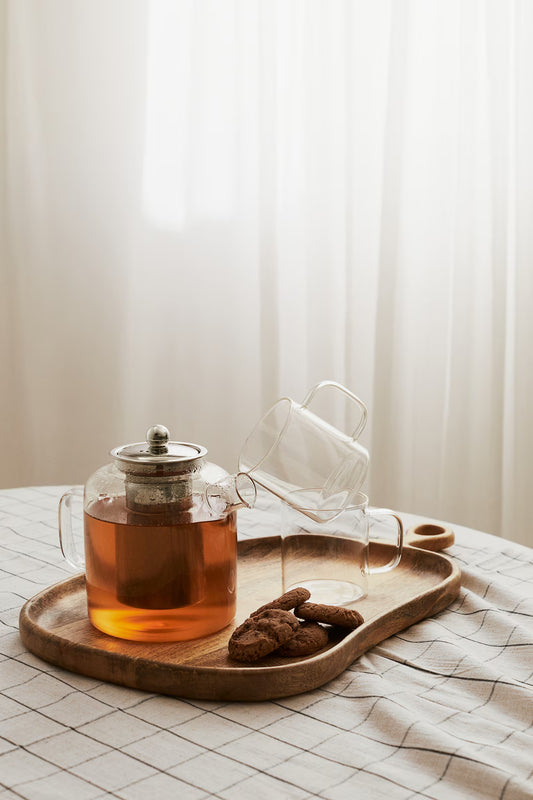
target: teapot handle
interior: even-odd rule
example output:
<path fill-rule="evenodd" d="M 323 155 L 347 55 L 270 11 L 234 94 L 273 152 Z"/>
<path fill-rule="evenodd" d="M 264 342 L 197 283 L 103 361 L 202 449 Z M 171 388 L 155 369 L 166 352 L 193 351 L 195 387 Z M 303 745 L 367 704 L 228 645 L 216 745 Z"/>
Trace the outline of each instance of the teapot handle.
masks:
<path fill-rule="evenodd" d="M 301 405 L 304 408 L 308 408 L 314 396 L 321 390 L 327 387 L 333 387 L 345 394 L 360 407 L 362 415 L 360 420 L 356 428 L 351 435 L 352 439 L 356 440 L 364 428 L 367 420 L 367 408 L 363 401 L 341 384 L 333 381 L 322 381 L 316 385 L 309 391 Z"/>
<path fill-rule="evenodd" d="M 59 536 L 61 551 L 68 564 L 77 570 L 84 570 L 85 566 L 85 561 L 83 556 L 76 548 L 73 527 L 73 504 L 83 502 L 84 491 L 83 487 L 74 487 L 62 495 L 59 504 L 58 516 L 59 528 Z"/>

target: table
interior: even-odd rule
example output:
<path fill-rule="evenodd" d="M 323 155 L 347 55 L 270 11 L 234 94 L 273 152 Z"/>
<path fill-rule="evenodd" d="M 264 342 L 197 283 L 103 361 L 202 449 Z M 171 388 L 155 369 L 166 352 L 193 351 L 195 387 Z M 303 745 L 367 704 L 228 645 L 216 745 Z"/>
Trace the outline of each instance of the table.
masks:
<path fill-rule="evenodd" d="M 316 797 L 330 800 L 428 798 L 459 800 L 470 798 L 521 800 L 533 796 L 533 550 L 455 525 L 456 543 L 448 552 L 463 569 L 463 589 L 450 608 L 392 637 L 366 653 L 337 678 L 313 692 L 264 703 L 230 703 L 183 700 L 127 689 L 62 670 L 38 659 L 24 648 L 18 634 L 18 614 L 23 603 L 42 589 L 73 574 L 60 557 L 57 533 L 57 506 L 62 486 L 0 490 L 0 798 L 96 800 L 103 797 L 196 800 L 209 797 L 225 800 L 303 800 Z M 240 512 L 239 537 L 273 534 L 275 520 L 269 508 Z M 422 520 L 417 516 L 400 514 L 408 526 Z"/>

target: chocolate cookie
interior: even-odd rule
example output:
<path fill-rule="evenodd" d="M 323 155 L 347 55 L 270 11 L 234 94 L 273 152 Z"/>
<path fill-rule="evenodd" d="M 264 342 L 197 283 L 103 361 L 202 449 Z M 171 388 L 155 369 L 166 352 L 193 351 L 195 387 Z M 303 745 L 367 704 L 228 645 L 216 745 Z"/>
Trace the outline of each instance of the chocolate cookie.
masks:
<path fill-rule="evenodd" d="M 255 661 L 269 654 L 288 641 L 294 634 L 300 624 L 294 615 L 288 611 L 280 609 L 267 609 L 256 616 L 250 617 L 238 627 L 234 631 L 228 643 L 229 655 L 236 660 L 246 662 Z"/>
<path fill-rule="evenodd" d="M 276 609 L 290 610 L 303 603 L 310 598 L 310 592 L 306 589 L 302 587 L 296 587 L 270 602 L 262 606 L 252 613 L 250 616 L 254 617 L 265 610 L 278 608 Z"/>
<path fill-rule="evenodd" d="M 296 616 L 302 619 L 315 621 L 352 629 L 356 628 L 365 621 L 358 611 L 337 606 L 304 602 L 295 609 Z"/>
<path fill-rule="evenodd" d="M 316 622 L 308 621 L 300 623 L 298 629 L 292 638 L 287 641 L 275 654 L 286 657 L 305 656 L 312 654 L 324 647 L 329 642 L 328 631 Z"/>

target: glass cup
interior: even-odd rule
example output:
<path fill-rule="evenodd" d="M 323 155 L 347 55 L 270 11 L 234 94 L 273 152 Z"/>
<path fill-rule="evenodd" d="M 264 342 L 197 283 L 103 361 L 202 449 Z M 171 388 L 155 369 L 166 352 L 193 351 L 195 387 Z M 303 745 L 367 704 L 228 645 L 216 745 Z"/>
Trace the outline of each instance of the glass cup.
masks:
<path fill-rule="evenodd" d="M 287 397 L 280 399 L 257 424 L 245 442 L 239 457 L 239 470 L 250 475 L 255 482 L 287 503 L 318 520 L 323 520 L 328 510 L 341 508 L 347 504 L 351 495 L 362 487 L 368 468 L 369 452 L 356 441 L 366 423 L 367 413 L 364 403 L 343 385 L 330 381 L 324 381 L 312 388 L 301 405 Z M 353 426 L 348 434 L 328 422 L 312 409 L 323 400 L 324 395 L 330 402 L 344 400 L 345 418 L 351 418 Z"/>
<path fill-rule="evenodd" d="M 389 511 L 368 508 L 368 497 L 359 491 L 352 496 L 348 506 L 338 509 L 324 509 L 324 519 L 319 521 L 304 508 L 298 510 L 286 502 L 281 502 L 281 551 L 283 592 L 299 586 L 307 588 L 311 592 L 310 602 L 346 606 L 366 596 L 368 592 L 368 575 L 386 572 L 394 568 L 400 561 L 403 545 L 403 526 L 399 517 Z M 380 520 L 393 525 L 397 533 L 393 557 L 388 564 L 370 567 L 368 562 L 369 534 L 370 525 Z M 311 499 L 317 494 L 312 492 Z"/>

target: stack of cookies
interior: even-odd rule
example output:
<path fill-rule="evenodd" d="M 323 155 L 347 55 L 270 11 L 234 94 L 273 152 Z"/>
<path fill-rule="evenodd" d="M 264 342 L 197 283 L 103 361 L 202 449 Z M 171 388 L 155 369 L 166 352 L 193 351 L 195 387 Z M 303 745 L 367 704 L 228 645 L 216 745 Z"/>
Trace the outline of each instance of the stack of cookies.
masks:
<path fill-rule="evenodd" d="M 307 602 L 310 597 L 309 591 L 302 587 L 298 587 L 254 611 L 245 622 L 235 629 L 228 643 L 229 654 L 233 660 L 251 663 L 271 654 L 284 657 L 300 657 L 313 654 L 327 645 L 331 628 L 356 629 L 364 620 L 356 610 L 335 606 Z"/>

